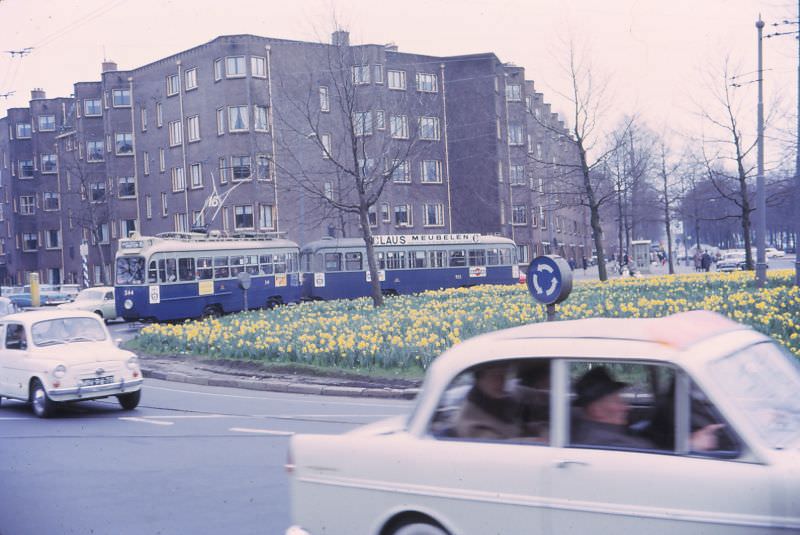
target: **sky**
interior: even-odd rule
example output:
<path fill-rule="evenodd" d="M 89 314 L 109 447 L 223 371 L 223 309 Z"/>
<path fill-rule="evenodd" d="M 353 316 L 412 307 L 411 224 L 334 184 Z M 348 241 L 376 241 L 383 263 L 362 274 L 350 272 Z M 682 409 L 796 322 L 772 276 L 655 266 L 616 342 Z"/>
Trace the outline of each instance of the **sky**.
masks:
<path fill-rule="evenodd" d="M 591 64 L 595 78 L 605 80 L 608 85 L 600 126 L 610 130 L 625 114 L 635 114 L 657 133 L 684 133 L 695 138 L 706 130 L 698 114 L 702 109 L 719 111 L 710 89 L 724 86 L 720 72 L 727 57 L 733 72 L 748 73 L 735 80 L 744 84 L 732 90 L 742 109 L 742 130 L 755 133 L 756 83 L 757 61 L 756 21 L 760 14 L 766 24 L 764 34 L 795 30 L 796 25 L 771 26 L 797 17 L 797 3 L 771 0 L 392 0 L 0 0 L 0 52 L 33 48 L 24 56 L 3 52 L 0 56 L 0 95 L 14 91 L 13 95 L 0 99 L 0 118 L 11 107 L 27 107 L 31 88 L 42 87 L 49 97 L 70 96 L 73 82 L 99 80 L 101 62 L 105 59 L 116 61 L 121 69 L 132 69 L 227 34 L 248 34 L 327 43 L 335 20 L 351 33 L 351 44 L 394 43 L 403 51 L 445 56 L 493 51 L 503 61 L 522 66 L 556 111 L 568 116 L 571 108 L 561 95 L 570 85 L 563 68 L 571 41 Z M 768 144 L 793 136 L 797 91 L 797 41 L 789 35 L 764 40 L 764 89 L 767 114 L 777 116 L 772 132 L 767 133 Z"/>

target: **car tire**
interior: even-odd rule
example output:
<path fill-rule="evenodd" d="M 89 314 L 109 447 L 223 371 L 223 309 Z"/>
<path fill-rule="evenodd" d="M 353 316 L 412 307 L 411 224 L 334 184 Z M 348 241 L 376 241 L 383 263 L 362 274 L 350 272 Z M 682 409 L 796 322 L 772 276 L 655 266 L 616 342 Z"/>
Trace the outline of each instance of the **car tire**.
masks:
<path fill-rule="evenodd" d="M 35 415 L 40 418 L 48 418 L 53 415 L 57 407 L 57 403 L 51 400 L 48 396 L 42 384 L 39 380 L 34 380 L 31 391 L 31 398 L 32 408 Z"/>
<path fill-rule="evenodd" d="M 412 522 L 414 523 L 405 524 L 401 526 L 392 533 L 392 535 L 448 535 L 446 531 L 439 527 L 429 523 L 421 522 Z"/>
<path fill-rule="evenodd" d="M 202 319 L 208 319 L 206 318 L 214 319 L 220 317 L 222 314 L 220 308 L 216 305 L 207 305 L 203 310 L 202 315 Z"/>
<path fill-rule="evenodd" d="M 133 392 L 122 394 L 116 396 L 120 405 L 123 410 L 134 410 L 138 405 L 140 401 L 141 397 L 141 389 L 140 389 Z"/>

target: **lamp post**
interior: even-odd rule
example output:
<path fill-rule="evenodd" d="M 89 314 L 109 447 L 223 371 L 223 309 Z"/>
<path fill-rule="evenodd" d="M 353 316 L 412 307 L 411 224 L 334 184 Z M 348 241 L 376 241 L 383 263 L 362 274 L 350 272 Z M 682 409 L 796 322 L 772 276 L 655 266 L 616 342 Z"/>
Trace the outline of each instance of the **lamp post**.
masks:
<path fill-rule="evenodd" d="M 766 224 L 766 202 L 764 172 L 764 128 L 763 105 L 763 77 L 762 54 L 762 34 L 764 23 L 760 17 L 756 24 L 758 39 L 758 72 L 757 132 L 757 170 L 756 193 L 756 246 L 757 250 L 756 267 L 756 287 L 764 287 L 767 281 L 766 276 L 767 268 L 765 250 Z"/>

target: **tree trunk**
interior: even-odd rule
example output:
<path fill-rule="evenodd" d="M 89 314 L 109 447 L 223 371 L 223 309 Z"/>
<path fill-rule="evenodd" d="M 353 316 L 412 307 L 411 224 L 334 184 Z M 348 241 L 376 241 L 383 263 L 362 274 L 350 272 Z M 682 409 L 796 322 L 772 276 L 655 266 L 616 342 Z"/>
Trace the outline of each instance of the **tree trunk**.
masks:
<path fill-rule="evenodd" d="M 365 242 L 368 267 L 368 272 L 370 276 L 371 295 L 373 303 L 373 307 L 377 308 L 384 304 L 376 261 L 371 229 L 369 225 L 368 214 L 368 207 L 362 204 L 358 214 L 362 229 L 362 236 Z"/>

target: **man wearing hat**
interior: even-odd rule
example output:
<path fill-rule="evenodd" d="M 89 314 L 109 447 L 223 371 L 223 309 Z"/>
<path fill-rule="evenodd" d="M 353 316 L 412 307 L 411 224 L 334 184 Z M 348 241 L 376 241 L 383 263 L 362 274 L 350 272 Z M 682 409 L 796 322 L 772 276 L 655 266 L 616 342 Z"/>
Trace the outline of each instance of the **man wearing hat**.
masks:
<path fill-rule="evenodd" d="M 582 376 L 576 384 L 577 399 L 575 404 L 582 409 L 582 417 L 575 426 L 572 443 L 584 445 L 607 446 L 642 449 L 656 449 L 655 444 L 646 438 L 631 436 L 627 432 L 629 405 L 621 396 L 621 391 L 629 385 L 627 383 L 614 380 L 603 365 L 591 369 Z"/>

